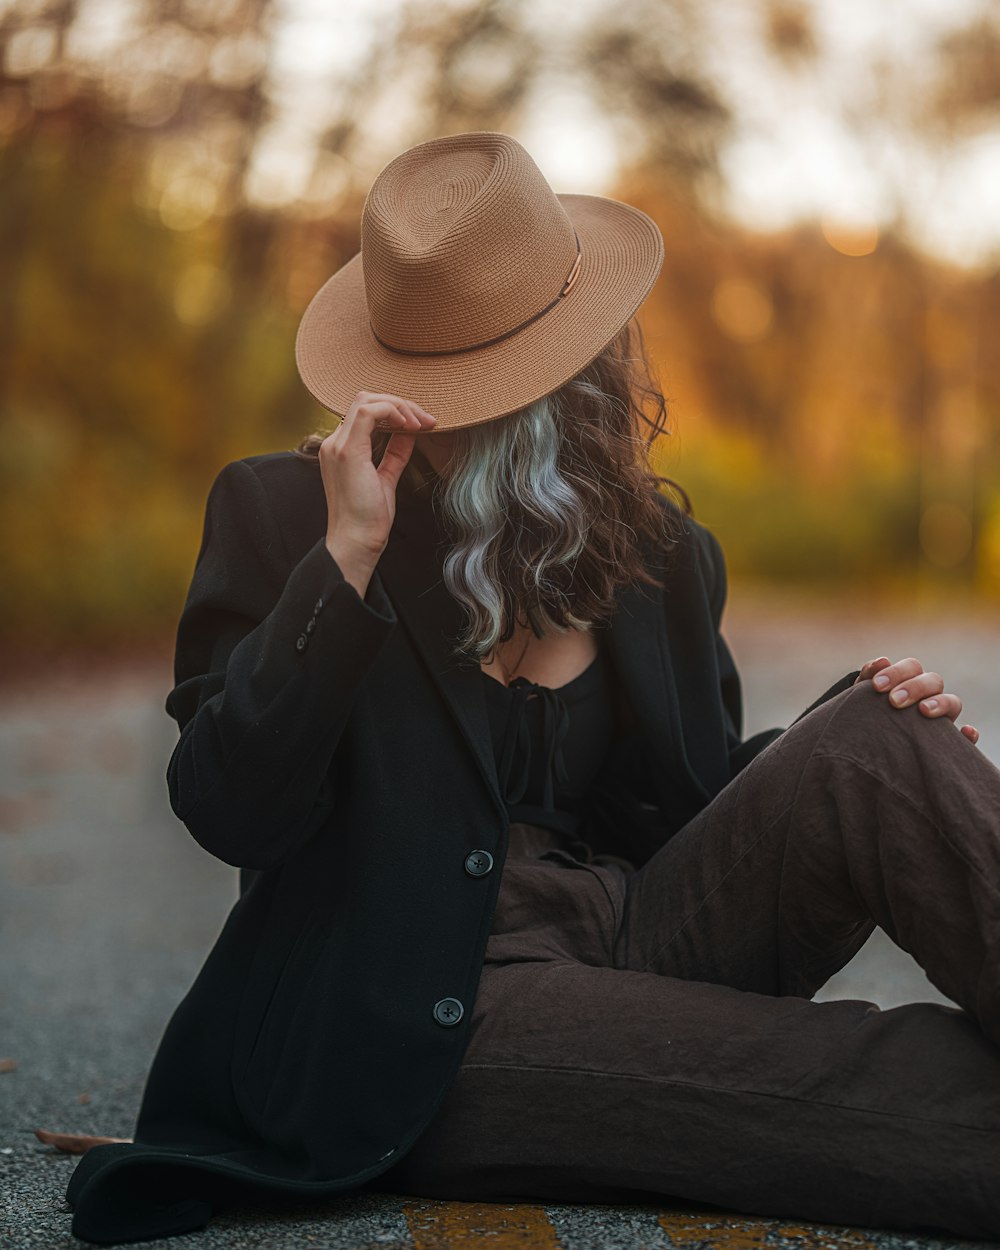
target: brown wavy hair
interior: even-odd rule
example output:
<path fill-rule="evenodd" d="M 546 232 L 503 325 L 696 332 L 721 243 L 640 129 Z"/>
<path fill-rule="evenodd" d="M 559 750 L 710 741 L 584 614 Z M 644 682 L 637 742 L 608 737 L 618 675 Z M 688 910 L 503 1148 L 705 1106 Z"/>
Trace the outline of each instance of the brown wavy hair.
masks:
<path fill-rule="evenodd" d="M 467 608 L 470 624 L 457 649 L 484 657 L 512 637 L 516 623 L 528 624 L 539 638 L 547 630 L 585 627 L 611 618 L 619 588 L 638 582 L 663 587 L 651 566 L 667 569 L 692 503 L 679 484 L 653 472 L 649 456 L 658 438 L 667 434 L 667 401 L 655 381 L 640 326 L 633 319 L 603 351 L 575 377 L 534 405 L 495 421 L 457 429 L 448 474 L 430 479 L 418 439 L 399 486 L 409 489 L 433 480 L 432 499 L 446 531 L 456 542 L 444 565 L 445 582 Z M 318 461 L 318 448 L 330 431 L 317 431 L 303 439 L 294 454 Z M 377 430 L 372 435 L 373 461 L 378 464 L 392 433 Z M 495 479 L 481 486 L 484 468 Z M 537 460 L 537 473 L 520 470 Z M 473 506 L 469 501 L 478 492 L 483 498 Z"/>

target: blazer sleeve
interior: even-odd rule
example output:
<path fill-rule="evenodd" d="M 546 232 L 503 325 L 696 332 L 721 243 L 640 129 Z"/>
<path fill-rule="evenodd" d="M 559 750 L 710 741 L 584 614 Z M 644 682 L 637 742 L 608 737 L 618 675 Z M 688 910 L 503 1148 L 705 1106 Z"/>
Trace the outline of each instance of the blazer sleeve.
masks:
<path fill-rule="evenodd" d="M 204 849 L 232 866 L 268 869 L 282 862 L 317 830 L 332 807 L 336 775 L 330 764 L 363 679 L 396 627 L 397 618 L 376 577 L 362 600 L 320 538 L 293 567 L 258 474 L 244 461 L 234 461 L 220 470 L 207 499 L 202 541 L 191 584 L 178 625 L 174 667 L 175 687 L 166 699 L 166 710 L 179 724 L 180 736 L 167 765 L 170 807 Z"/>
<path fill-rule="evenodd" d="M 762 731 L 745 740 L 742 739 L 742 694 L 741 683 L 733 656 L 719 629 L 727 595 L 727 574 L 724 554 L 717 538 L 706 528 L 702 532 L 707 552 L 707 573 L 720 681 L 720 692 L 726 730 L 731 779 L 737 775 L 757 754 L 784 732 L 783 728 L 773 728 Z M 861 670 L 855 670 L 834 683 L 797 717 L 795 723 L 830 698 L 851 686 Z"/>

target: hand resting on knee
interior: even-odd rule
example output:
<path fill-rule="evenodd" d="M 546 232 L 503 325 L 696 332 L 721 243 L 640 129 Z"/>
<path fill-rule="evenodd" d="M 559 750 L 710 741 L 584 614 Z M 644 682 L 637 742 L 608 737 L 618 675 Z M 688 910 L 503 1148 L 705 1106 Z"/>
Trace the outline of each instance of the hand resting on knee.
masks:
<path fill-rule="evenodd" d="M 916 702 L 922 714 L 929 717 L 946 716 L 954 722 L 961 713 L 963 703 L 958 695 L 944 691 L 944 681 L 937 672 L 925 672 L 917 659 L 909 657 L 893 663 L 884 656 L 867 662 L 862 666 L 855 685 L 871 679 L 874 688 L 887 695 L 893 707 L 902 709 Z M 981 736 L 978 730 L 970 725 L 962 725 L 959 730 L 975 745 Z"/>

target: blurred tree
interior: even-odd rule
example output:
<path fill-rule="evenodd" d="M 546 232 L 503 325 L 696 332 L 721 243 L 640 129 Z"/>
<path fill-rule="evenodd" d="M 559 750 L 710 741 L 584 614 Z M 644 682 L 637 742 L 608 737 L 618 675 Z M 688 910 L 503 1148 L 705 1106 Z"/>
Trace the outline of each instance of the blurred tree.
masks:
<path fill-rule="evenodd" d="M 193 560 L 206 484 L 225 460 L 261 446 L 296 441 L 312 406 L 294 371 L 292 345 L 297 315 L 322 280 L 356 250 L 359 212 L 379 128 L 390 114 L 394 150 L 436 134 L 472 128 L 516 129 L 532 94 L 557 78 L 594 87 L 634 136 L 652 133 L 642 120 L 649 107 L 692 124 L 671 126 L 650 146 L 686 175 L 712 166 L 711 132 L 725 120 L 709 89 L 688 66 L 694 61 L 693 7 L 645 5 L 578 27 L 572 39 L 559 39 L 526 0 L 462 2 L 439 8 L 411 2 L 378 34 L 367 58 L 340 84 L 316 160 L 332 155 L 352 174 L 337 216 L 262 207 L 252 193 L 255 163 L 282 88 L 270 71 L 276 16 L 272 0 L 136 0 L 109 13 L 100 0 L 41 0 L 0 12 L 0 243 L 5 279 L 0 290 L 0 549 L 7 571 L 6 636 L 34 648 L 66 638 L 127 641 L 156 628 L 168 633 Z M 640 39 L 643 20 L 665 38 Z"/>
<path fill-rule="evenodd" d="M 261 160 L 285 103 L 274 51 L 284 10 L 267 0 L 99 0 L 38 0 L 0 9 L 0 556 L 5 565 L 3 633 L 7 656 L 84 641 L 111 646 L 171 635 L 193 562 L 207 483 L 227 459 L 294 442 L 322 415 L 299 383 L 291 350 L 299 313 L 327 276 L 357 250 L 360 208 L 372 176 L 386 159 L 419 140 L 478 127 L 519 132 L 541 105 L 555 118 L 587 99 L 612 133 L 626 173 L 615 194 L 648 209 L 669 242 L 664 278 L 644 313 L 693 457 L 677 472 L 730 545 L 734 569 L 783 576 L 879 577 L 886 552 L 929 563 L 942 575 L 973 565 L 952 484 L 931 499 L 922 485 L 933 468 L 956 484 L 977 473 L 975 568 L 980 586 L 1000 592 L 1000 468 L 992 451 L 1000 415 L 1000 360 L 990 351 L 1000 307 L 997 276 L 954 273 L 919 255 L 891 230 L 867 245 L 808 228 L 763 239 L 746 234 L 718 214 L 722 149 L 737 119 L 713 57 L 713 8 L 685 0 L 565 8 L 549 0 L 410 0 L 379 22 L 367 52 L 328 84 L 310 124 L 319 134 L 312 179 L 298 203 L 261 198 Z M 945 152 L 949 134 L 981 134 L 995 114 L 996 29 L 988 22 L 941 42 L 930 81 L 873 65 L 867 93 L 839 108 L 873 154 L 886 127 Z M 755 15 L 774 72 L 809 79 L 825 53 L 807 5 L 793 0 L 761 0 Z"/>
<path fill-rule="evenodd" d="M 0 250 L 5 278 L 0 295 L 0 551 L 6 570 L 4 628 L 7 641 L 39 649 L 70 636 L 76 643 L 138 640 L 155 626 L 167 633 L 195 551 L 205 480 L 252 428 L 273 426 L 272 394 L 286 386 L 291 327 L 273 321 L 267 248 L 280 223 L 245 206 L 242 189 L 256 136 L 269 108 L 263 88 L 268 0 L 233 0 L 215 5 L 136 5 L 116 60 L 91 62 L 86 53 L 101 6 L 61 2 L 5 11 L 0 19 Z"/>
<path fill-rule="evenodd" d="M 719 147 L 729 116 L 707 74 L 701 8 L 691 0 L 643 0 L 576 13 L 532 0 L 461 0 L 439 7 L 408 0 L 389 34 L 373 43 L 367 57 L 340 84 L 337 112 L 322 137 L 318 159 L 332 151 L 356 177 L 352 198 L 357 204 L 367 188 L 375 151 L 379 161 L 429 137 L 477 129 L 517 132 L 541 97 L 558 109 L 558 92 L 578 93 L 596 102 L 613 129 L 617 146 L 627 164 L 655 162 L 676 172 L 678 183 L 692 191 L 699 177 L 717 172 Z M 391 115 L 390 150 L 386 150 L 385 121 Z"/>
<path fill-rule="evenodd" d="M 811 10 L 799 0 L 771 0 L 764 5 L 763 17 L 766 46 L 774 57 L 788 66 L 812 65 L 820 52 Z"/>
<path fill-rule="evenodd" d="M 941 36 L 934 64 L 933 89 L 927 95 L 919 94 L 916 101 L 916 117 L 927 125 L 948 135 L 978 133 L 995 128 L 1000 117 L 1000 15 L 994 7 L 976 15 L 968 24 L 948 31 Z"/>

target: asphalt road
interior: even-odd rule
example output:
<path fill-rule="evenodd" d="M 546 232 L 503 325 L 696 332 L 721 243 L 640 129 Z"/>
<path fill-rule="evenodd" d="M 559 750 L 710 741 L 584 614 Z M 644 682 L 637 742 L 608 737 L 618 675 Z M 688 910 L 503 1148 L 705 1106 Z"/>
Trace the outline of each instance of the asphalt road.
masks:
<path fill-rule="evenodd" d="M 169 1015 L 192 981 L 237 892 L 236 871 L 202 852 L 169 810 L 163 773 L 177 733 L 162 707 L 171 682 L 169 654 L 140 665 L 57 673 L 0 693 L 0 1055 L 17 1066 L 0 1074 L 0 1172 L 3 1176 L 1 1241 L 14 1250 L 76 1246 L 62 1194 L 76 1161 L 36 1142 L 34 1128 L 129 1137 L 149 1061 Z M 548 1207 L 426 1203 L 412 1199 L 364 1195 L 297 1212 L 243 1212 L 217 1217 L 205 1232 L 145 1245 L 183 1250 L 248 1247 L 395 1247 L 418 1250 L 449 1246 L 548 1246 L 571 1250 L 629 1250 L 705 1246 L 943 1246 L 977 1243 L 688 1213 L 659 1207 Z M 834 623 L 828 605 L 811 608 L 796 600 L 747 594 L 730 608 L 725 627 L 744 674 L 748 731 L 789 722 L 830 682 L 875 654 L 917 655 L 966 699 L 966 719 L 982 730 L 981 750 L 1000 763 L 1000 666 L 995 663 L 999 620 L 987 615 L 959 622 L 839 611 Z M 889 1006 L 919 999 L 944 1002 L 912 961 L 879 934 L 817 997 L 861 997 Z"/>

